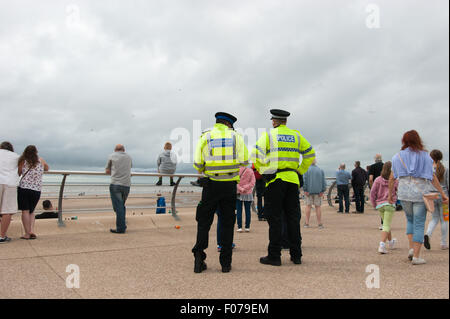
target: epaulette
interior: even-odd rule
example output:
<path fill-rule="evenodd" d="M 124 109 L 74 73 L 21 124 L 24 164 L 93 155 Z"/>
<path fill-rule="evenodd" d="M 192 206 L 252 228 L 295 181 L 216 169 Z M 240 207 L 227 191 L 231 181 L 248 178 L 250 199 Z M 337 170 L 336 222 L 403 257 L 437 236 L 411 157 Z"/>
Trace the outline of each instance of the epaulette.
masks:
<path fill-rule="evenodd" d="M 200 137 L 201 137 L 205 134 L 211 131 L 212 130 L 206 130 L 202 132 Z"/>

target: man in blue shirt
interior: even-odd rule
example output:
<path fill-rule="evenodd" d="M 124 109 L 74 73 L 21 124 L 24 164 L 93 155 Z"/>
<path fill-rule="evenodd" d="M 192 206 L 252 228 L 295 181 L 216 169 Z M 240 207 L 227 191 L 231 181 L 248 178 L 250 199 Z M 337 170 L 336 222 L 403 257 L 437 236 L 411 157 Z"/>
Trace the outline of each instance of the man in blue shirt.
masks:
<path fill-rule="evenodd" d="M 345 213 L 349 213 L 350 206 L 349 193 L 349 184 L 352 177 L 350 173 L 346 171 L 345 170 L 346 165 L 343 163 L 339 165 L 339 169 L 336 173 L 336 183 L 338 192 L 339 204 L 339 208 L 338 213 L 343 213 L 343 200 L 345 200 Z"/>
<path fill-rule="evenodd" d="M 321 201 L 323 194 L 326 190 L 326 181 L 324 171 L 317 166 L 317 162 L 315 159 L 305 174 L 303 179 L 304 183 L 303 188 L 305 193 L 306 211 L 306 218 L 304 227 L 307 228 L 309 227 L 309 223 L 311 211 L 312 207 L 314 204 L 317 218 L 318 226 L 321 230 L 323 227 L 321 217 Z"/>

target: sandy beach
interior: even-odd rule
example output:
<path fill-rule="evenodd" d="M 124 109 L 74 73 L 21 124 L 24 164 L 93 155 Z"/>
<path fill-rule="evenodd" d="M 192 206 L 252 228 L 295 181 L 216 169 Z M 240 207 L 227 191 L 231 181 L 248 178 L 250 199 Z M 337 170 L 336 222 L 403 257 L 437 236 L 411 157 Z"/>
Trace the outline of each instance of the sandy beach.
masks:
<path fill-rule="evenodd" d="M 449 298 L 449 253 L 439 249 L 440 228 L 437 228 L 431 241 L 432 250 L 423 250 L 423 257 L 428 261 L 426 265 L 414 266 L 407 260 L 408 247 L 405 232 L 405 219 L 403 211 L 395 214 L 393 222 L 393 235 L 399 240 L 398 248 L 385 255 L 378 255 L 377 250 L 380 237 L 378 213 L 370 207 L 362 214 L 337 214 L 336 209 L 324 204 L 323 211 L 325 229 L 318 229 L 313 216 L 310 229 L 302 228 L 303 244 L 303 265 L 295 265 L 290 262 L 288 251 L 283 251 L 281 268 L 259 264 L 259 257 L 265 256 L 268 242 L 268 223 L 258 221 L 254 212 L 250 233 L 235 233 L 236 248 L 233 255 L 233 270 L 227 274 L 221 273 L 216 246 L 216 233 L 215 222 L 211 229 L 207 260 L 208 270 L 201 274 L 194 274 L 191 249 L 196 239 L 195 208 L 180 208 L 178 212 L 180 220 L 176 221 L 170 214 L 156 215 L 154 209 L 128 209 L 128 232 L 123 235 L 110 234 L 109 229 L 114 227 L 115 218 L 110 206 L 109 211 L 93 213 L 68 213 L 63 217 L 78 216 L 78 220 L 65 220 L 66 227 L 58 227 L 55 220 L 36 220 L 37 240 L 21 240 L 22 228 L 19 214 L 15 215 L 8 234 L 13 240 L 7 244 L 0 245 L 0 289 L 3 298 L 224 298 L 286 298 L 290 299 L 321 298 Z M 110 205 L 108 200 L 91 198 L 68 201 L 63 204 L 68 208 L 89 207 Z M 80 270 L 80 288 L 66 288 L 67 265 L 77 265 Z M 367 271 L 369 265 L 376 265 L 379 270 L 380 288 L 368 288 L 366 281 L 371 273 Z M 131 199 L 129 204 L 147 204 L 148 198 Z M 183 198 L 187 194 L 180 194 L 180 200 L 194 203 L 194 199 Z"/>

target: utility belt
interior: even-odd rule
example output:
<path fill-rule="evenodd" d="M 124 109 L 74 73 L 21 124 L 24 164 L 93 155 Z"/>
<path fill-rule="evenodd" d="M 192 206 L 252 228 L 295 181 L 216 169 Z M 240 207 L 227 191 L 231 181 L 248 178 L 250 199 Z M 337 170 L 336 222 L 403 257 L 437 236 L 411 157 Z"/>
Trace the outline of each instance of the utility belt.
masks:
<path fill-rule="evenodd" d="M 224 176 L 228 175 L 232 176 L 233 173 L 228 173 L 230 174 L 224 174 L 218 175 L 220 174 L 215 174 L 211 176 L 207 176 L 199 178 L 197 181 L 198 185 L 201 187 L 205 187 L 207 186 L 209 182 L 213 182 L 228 183 L 232 182 L 237 183 L 236 181 L 216 181 L 211 179 L 211 177 L 218 176 Z"/>
<path fill-rule="evenodd" d="M 298 175 L 298 171 L 295 169 L 290 168 L 287 168 L 283 169 L 278 169 L 275 173 L 269 174 L 261 174 L 262 177 L 265 182 L 268 183 L 275 179 L 277 174 L 281 172 L 285 172 L 290 171 L 296 172 Z"/>

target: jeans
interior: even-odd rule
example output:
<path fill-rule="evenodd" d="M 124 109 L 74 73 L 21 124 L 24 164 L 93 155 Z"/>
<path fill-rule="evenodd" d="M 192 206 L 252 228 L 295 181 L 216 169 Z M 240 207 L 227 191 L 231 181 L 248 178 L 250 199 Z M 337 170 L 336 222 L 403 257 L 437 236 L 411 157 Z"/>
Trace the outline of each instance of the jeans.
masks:
<path fill-rule="evenodd" d="M 125 232 L 127 227 L 126 226 L 126 210 L 125 203 L 130 191 L 130 187 L 119 185 L 110 184 L 110 195 L 113 207 L 116 214 L 116 230 L 119 232 Z"/>
<path fill-rule="evenodd" d="M 345 212 L 349 212 L 350 207 L 349 194 L 349 189 L 348 185 L 337 185 L 338 194 L 339 202 L 339 211 L 342 212 L 343 212 L 343 200 L 345 200 Z"/>
<path fill-rule="evenodd" d="M 434 212 L 432 214 L 432 220 L 429 222 L 428 227 L 426 234 L 431 237 L 432 234 L 434 230 L 439 222 L 441 223 L 441 245 L 447 245 L 448 226 L 448 222 L 443 220 L 443 210 L 442 201 L 440 200 L 435 200 L 434 202 L 435 208 Z"/>
<path fill-rule="evenodd" d="M 424 239 L 424 235 L 426 218 L 427 211 L 424 202 L 416 202 L 404 201 L 402 200 L 403 209 L 404 209 L 407 220 L 407 224 L 406 235 L 413 235 L 413 242 L 423 243 Z"/>
<path fill-rule="evenodd" d="M 247 201 L 242 201 L 238 199 L 236 202 L 236 207 L 237 215 L 236 213 L 237 219 L 237 226 L 238 228 L 242 228 L 242 207 L 244 204 L 245 212 L 245 228 L 250 228 L 251 218 L 251 203 L 253 202 Z"/>

